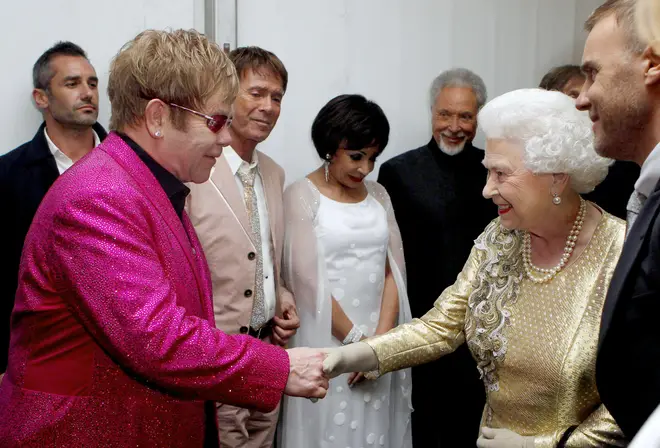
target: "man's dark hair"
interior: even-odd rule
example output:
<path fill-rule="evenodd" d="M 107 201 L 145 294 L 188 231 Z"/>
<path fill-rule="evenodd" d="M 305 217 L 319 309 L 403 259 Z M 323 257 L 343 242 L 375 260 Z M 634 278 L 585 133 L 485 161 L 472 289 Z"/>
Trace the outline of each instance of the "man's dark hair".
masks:
<path fill-rule="evenodd" d="M 328 155 L 333 156 L 340 146 L 345 149 L 358 150 L 373 146 L 378 147 L 378 153 L 382 152 L 388 143 L 390 127 L 387 119 L 382 109 L 375 103 L 360 95 L 341 95 L 331 100 L 320 110 L 313 123 L 311 133 L 313 142 L 318 154 L 322 159 L 326 160 Z"/>
<path fill-rule="evenodd" d="M 60 41 L 47 50 L 38 58 L 33 67 L 33 86 L 37 89 L 48 90 L 51 82 L 55 74 L 50 65 L 50 63 L 54 57 L 62 55 L 67 56 L 79 56 L 88 59 L 84 50 L 74 43 L 67 41 Z"/>
<path fill-rule="evenodd" d="M 563 65 L 552 69 L 545 75 L 543 77 L 540 83 L 539 87 L 546 90 L 552 90 L 561 91 L 572 78 L 579 77 L 583 79 L 586 77 L 581 71 L 580 67 L 576 65 Z"/>
<path fill-rule="evenodd" d="M 273 53 L 260 47 L 251 46 L 237 48 L 229 53 L 229 57 L 236 68 L 239 78 L 243 77 L 246 70 L 250 69 L 254 72 L 264 75 L 264 71 L 269 71 L 274 75 L 281 79 L 283 92 L 286 92 L 288 81 L 288 73 L 282 61 Z"/>

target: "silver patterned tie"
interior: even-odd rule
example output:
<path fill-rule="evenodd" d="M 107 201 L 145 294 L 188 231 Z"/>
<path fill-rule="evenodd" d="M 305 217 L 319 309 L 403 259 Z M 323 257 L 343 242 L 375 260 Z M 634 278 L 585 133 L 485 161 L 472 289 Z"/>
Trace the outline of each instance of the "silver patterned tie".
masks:
<path fill-rule="evenodd" d="M 256 256 L 256 290 L 254 294 L 253 306 L 251 320 L 251 325 L 253 329 L 258 330 L 267 322 L 265 311 L 263 280 L 263 260 L 261 234 L 260 220 L 254 183 L 257 172 L 257 166 L 245 169 L 242 167 L 238 170 L 237 174 L 243 185 L 244 189 L 244 200 L 251 229 L 252 241 L 255 247 Z"/>
<path fill-rule="evenodd" d="M 626 236 L 628 235 L 644 204 L 647 198 L 645 195 L 635 190 L 632 194 L 628 202 L 627 207 L 627 220 Z"/>

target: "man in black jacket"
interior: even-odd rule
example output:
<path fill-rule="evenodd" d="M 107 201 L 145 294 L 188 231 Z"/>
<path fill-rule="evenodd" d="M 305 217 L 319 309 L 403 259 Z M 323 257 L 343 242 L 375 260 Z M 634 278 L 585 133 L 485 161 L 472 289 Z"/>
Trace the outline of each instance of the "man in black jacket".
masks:
<path fill-rule="evenodd" d="M 453 284 L 467 259 L 474 241 L 497 214 L 495 206 L 481 196 L 487 173 L 481 162 L 485 153 L 472 145 L 477 126 L 477 113 L 486 101 L 486 88 L 480 77 L 466 69 L 454 69 L 442 73 L 433 82 L 430 90 L 433 136 L 428 144 L 393 158 L 381 166 L 378 181 L 388 190 L 402 235 L 406 265 L 409 298 L 413 317 L 419 317 L 428 311 L 445 288 Z M 455 352 L 437 361 L 413 369 L 413 399 L 412 432 L 414 445 L 431 448 L 474 446 L 485 401 L 484 387 L 467 347 L 463 345 Z"/>
<path fill-rule="evenodd" d="M 0 233 L 6 241 L 0 255 L 3 267 L 0 271 L 0 375 L 6 371 L 10 321 L 18 279 L 18 269 L 24 240 L 40 202 L 57 177 L 90 151 L 106 137 L 106 131 L 96 122 L 98 114 L 98 78 L 84 51 L 78 46 L 70 42 L 59 42 L 42 54 L 33 66 L 33 100 L 45 119 L 32 140 L 0 157 L 0 200 L 4 201 L 3 208 L 4 217 L 0 222 Z"/>
<path fill-rule="evenodd" d="M 658 183 L 660 176 L 660 61 L 651 51 L 647 53 L 634 28 L 634 0 L 608 0 L 593 13 L 585 24 L 589 35 L 585 44 L 582 67 L 587 79 L 576 104 L 579 109 L 588 111 L 594 123 L 595 147 L 598 154 L 620 160 L 630 160 L 642 167 L 628 205 L 628 233 L 619 262 L 613 274 L 603 309 L 596 372 L 597 385 L 602 401 L 628 438 L 633 438 L 644 422 L 660 403 L 660 333 L 657 322 L 660 308 L 660 190 Z"/>

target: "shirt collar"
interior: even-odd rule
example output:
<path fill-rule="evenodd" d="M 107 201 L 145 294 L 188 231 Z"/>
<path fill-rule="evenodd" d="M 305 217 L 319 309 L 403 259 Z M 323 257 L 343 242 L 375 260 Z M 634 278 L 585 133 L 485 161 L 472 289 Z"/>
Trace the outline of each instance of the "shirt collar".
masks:
<path fill-rule="evenodd" d="M 648 198 L 655 188 L 660 178 L 660 142 L 652 151 L 642 165 L 639 177 L 635 184 L 635 190 L 642 194 Z"/>
<path fill-rule="evenodd" d="M 44 133 L 49 149 L 51 153 L 54 157 L 61 157 L 63 156 L 68 158 L 55 144 L 51 139 L 48 134 L 46 128 L 44 128 Z M 101 142 L 99 137 L 96 131 L 92 130 L 94 138 L 94 147 L 98 146 Z"/>
<path fill-rule="evenodd" d="M 178 216 L 182 219 L 186 198 L 190 191 L 179 179 L 158 163 L 136 142 L 128 136 L 122 133 L 117 133 L 122 139 L 136 154 L 152 173 L 166 194 Z"/>
<path fill-rule="evenodd" d="M 233 175 L 237 173 L 241 167 L 245 170 L 252 169 L 258 165 L 258 158 L 256 149 L 252 156 L 252 160 L 249 164 L 240 157 L 237 153 L 231 146 L 228 146 L 223 149 L 223 154 L 228 164 Z"/>

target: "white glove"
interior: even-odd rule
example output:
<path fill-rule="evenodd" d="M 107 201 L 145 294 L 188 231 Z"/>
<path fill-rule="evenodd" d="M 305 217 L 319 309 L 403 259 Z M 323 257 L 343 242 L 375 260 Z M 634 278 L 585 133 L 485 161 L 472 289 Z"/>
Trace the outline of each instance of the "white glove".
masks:
<path fill-rule="evenodd" d="M 323 363 L 323 371 L 329 378 L 333 378 L 344 373 L 355 372 L 369 372 L 378 368 L 378 360 L 376 355 L 372 348 L 367 344 L 363 342 L 357 342 L 337 348 L 326 349 L 327 356 Z"/>
<path fill-rule="evenodd" d="M 482 434 L 477 441 L 477 448 L 534 448 L 535 446 L 534 437 L 528 436 L 522 436 L 514 432 L 507 429 L 496 429 L 485 427 L 482 430 Z"/>

